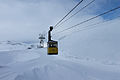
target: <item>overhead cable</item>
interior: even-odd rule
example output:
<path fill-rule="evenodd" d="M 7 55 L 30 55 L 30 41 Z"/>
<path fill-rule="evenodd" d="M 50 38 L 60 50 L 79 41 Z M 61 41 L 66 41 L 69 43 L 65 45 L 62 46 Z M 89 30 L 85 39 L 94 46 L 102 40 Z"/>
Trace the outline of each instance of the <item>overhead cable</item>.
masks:
<path fill-rule="evenodd" d="M 100 14 L 96 16 L 86 20 L 77 24 L 63 30 L 59 32 L 57 33 L 59 33 L 69 30 L 78 26 L 82 24 L 90 21 L 94 19 L 104 15 L 111 12 L 116 10 L 120 8 L 120 6 L 117 7 L 112 9 Z"/>
<path fill-rule="evenodd" d="M 83 27 L 81 28 L 83 29 L 76 29 L 78 30 L 74 32 L 86 31 L 85 30 L 93 29 L 99 26 L 97 26 L 97 25 L 101 24 L 112 21 L 113 20 L 115 19 L 109 19 L 111 20 L 107 20 L 93 24 Z M 73 34 L 73 32 L 67 35 L 65 35 L 59 38 L 59 40 L 61 40 L 70 35 L 71 34 Z M 118 18 L 120 17 L 119 15 Z"/>
<path fill-rule="evenodd" d="M 84 9 L 94 2 L 96 0 L 92 0 L 92 1 L 83 7 L 78 11 L 65 20 L 66 21 L 60 22 L 62 23 L 57 26 L 60 26 L 61 25 L 73 17 Z"/>
<path fill-rule="evenodd" d="M 76 4 L 74 8 L 73 6 L 73 9 L 68 12 L 56 25 L 53 27 L 55 28 L 68 16 L 72 11 L 80 5 L 83 1 L 84 0 L 81 0 L 77 5 Z"/>

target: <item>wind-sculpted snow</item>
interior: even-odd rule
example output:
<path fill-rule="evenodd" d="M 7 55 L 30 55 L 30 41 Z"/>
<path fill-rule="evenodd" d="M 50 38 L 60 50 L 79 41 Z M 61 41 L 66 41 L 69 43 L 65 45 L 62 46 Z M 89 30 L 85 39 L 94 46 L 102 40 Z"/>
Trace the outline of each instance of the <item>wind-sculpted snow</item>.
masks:
<path fill-rule="evenodd" d="M 4 67 L 1 66 L 0 71 L 0 80 L 120 80 L 120 65 L 111 65 L 103 64 L 94 60 L 88 59 L 83 59 L 81 58 L 68 55 L 60 55 L 63 53 L 61 52 L 60 51 L 58 56 L 47 55 L 46 53 L 46 49 L 33 49 L 31 50 L 22 50 L 17 51 L 5 52 L 5 54 L 10 53 L 14 56 L 12 61 L 8 64 L 4 65 L 6 66 Z M 25 57 L 29 59 L 24 59 Z M 20 59 L 21 57 L 21 61 Z M 5 59 L 5 56 L 4 57 Z"/>
<path fill-rule="evenodd" d="M 86 66 L 79 64 L 76 63 L 71 61 L 65 60 L 61 60 L 57 59 L 53 60 L 52 59 L 46 62 L 49 62 L 46 64 L 42 64 L 40 67 L 40 65 L 33 68 L 32 70 L 26 71 L 22 74 L 17 76 L 15 79 L 16 80 L 35 80 L 33 79 L 38 80 L 118 80 L 120 79 L 119 75 L 120 73 L 118 72 L 114 72 L 105 70 L 104 71 L 104 67 L 100 67 L 103 68 L 103 69 L 98 69 L 87 66 Z"/>

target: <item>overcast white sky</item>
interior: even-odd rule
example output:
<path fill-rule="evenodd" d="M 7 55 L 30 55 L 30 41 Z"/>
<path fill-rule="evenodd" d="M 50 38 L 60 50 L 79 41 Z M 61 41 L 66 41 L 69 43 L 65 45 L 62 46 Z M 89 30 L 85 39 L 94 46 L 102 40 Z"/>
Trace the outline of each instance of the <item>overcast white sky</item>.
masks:
<path fill-rule="evenodd" d="M 54 25 L 69 11 L 70 11 L 72 7 L 74 7 L 79 0 L 0 0 L 0 39 L 1 39 L 0 41 L 8 40 L 23 41 L 36 41 L 38 37 L 38 34 L 45 31 L 48 31 L 50 25 Z M 103 4 L 104 6 L 106 2 L 107 3 L 111 4 L 110 0 L 96 0 L 96 2 L 95 2 L 90 6 L 77 15 L 65 24 L 61 26 L 58 30 L 60 30 L 75 24 L 80 22 L 93 16 L 99 13 L 99 10 L 104 11 L 100 8 L 103 8 Z M 91 1 L 92 0 L 85 0 L 74 12 L 78 10 L 84 5 Z M 100 21 L 105 20 L 101 17 L 100 17 L 91 22 L 87 23 L 84 25 L 91 23 Z M 115 7 L 115 5 L 112 6 Z M 116 0 L 118 1 L 120 0 Z M 107 8 L 106 9 L 107 11 Z"/>

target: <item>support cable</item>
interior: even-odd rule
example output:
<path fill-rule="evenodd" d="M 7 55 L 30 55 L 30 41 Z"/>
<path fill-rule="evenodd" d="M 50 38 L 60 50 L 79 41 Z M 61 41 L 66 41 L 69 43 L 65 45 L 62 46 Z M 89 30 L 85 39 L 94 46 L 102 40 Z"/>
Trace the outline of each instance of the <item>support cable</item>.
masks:
<path fill-rule="evenodd" d="M 57 26 L 60 26 L 61 25 L 73 17 L 84 9 L 94 2 L 96 0 L 92 0 L 92 1 L 83 7 L 78 11 L 65 20 L 66 21 L 60 22 L 62 23 Z"/>
<path fill-rule="evenodd" d="M 80 5 L 83 1 L 84 0 L 82 0 L 74 7 L 73 8 L 73 9 L 68 12 L 56 25 L 54 27 L 55 29 L 58 25 L 59 24 L 71 13 L 71 12 Z"/>
<path fill-rule="evenodd" d="M 95 27 L 99 27 L 97 25 L 109 22 L 115 19 L 111 19 L 109 20 L 108 20 L 100 22 L 93 24 L 83 27 L 81 28 L 83 29 L 77 29 L 77 31 L 73 31 L 75 32 L 78 32 L 87 30 L 97 28 Z M 65 35 L 60 37 L 59 40 L 61 40 L 70 35 L 74 33 L 72 32 L 72 33 Z M 120 17 L 119 15 L 118 18 Z M 91 28 L 91 26 L 92 26 L 92 27 Z"/>
<path fill-rule="evenodd" d="M 117 7 L 112 9 L 100 14 L 96 16 L 86 20 L 77 24 L 63 30 L 59 32 L 57 33 L 59 33 L 69 30 L 78 26 L 82 24 L 90 21 L 104 15 L 111 12 L 116 10 L 120 8 L 120 6 Z"/>

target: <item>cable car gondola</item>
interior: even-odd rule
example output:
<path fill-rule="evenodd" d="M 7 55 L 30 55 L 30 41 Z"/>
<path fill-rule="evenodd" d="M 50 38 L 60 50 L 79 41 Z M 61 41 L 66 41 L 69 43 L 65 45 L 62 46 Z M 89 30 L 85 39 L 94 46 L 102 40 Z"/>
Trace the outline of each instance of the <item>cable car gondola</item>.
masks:
<path fill-rule="evenodd" d="M 51 26 L 49 31 L 48 34 L 48 40 L 47 47 L 48 51 L 47 49 L 48 53 L 48 55 L 58 55 L 58 42 L 56 41 L 51 40 L 51 32 L 53 29 L 53 27 Z"/>
<path fill-rule="evenodd" d="M 56 41 L 48 41 L 48 55 L 58 55 L 58 42 Z"/>

